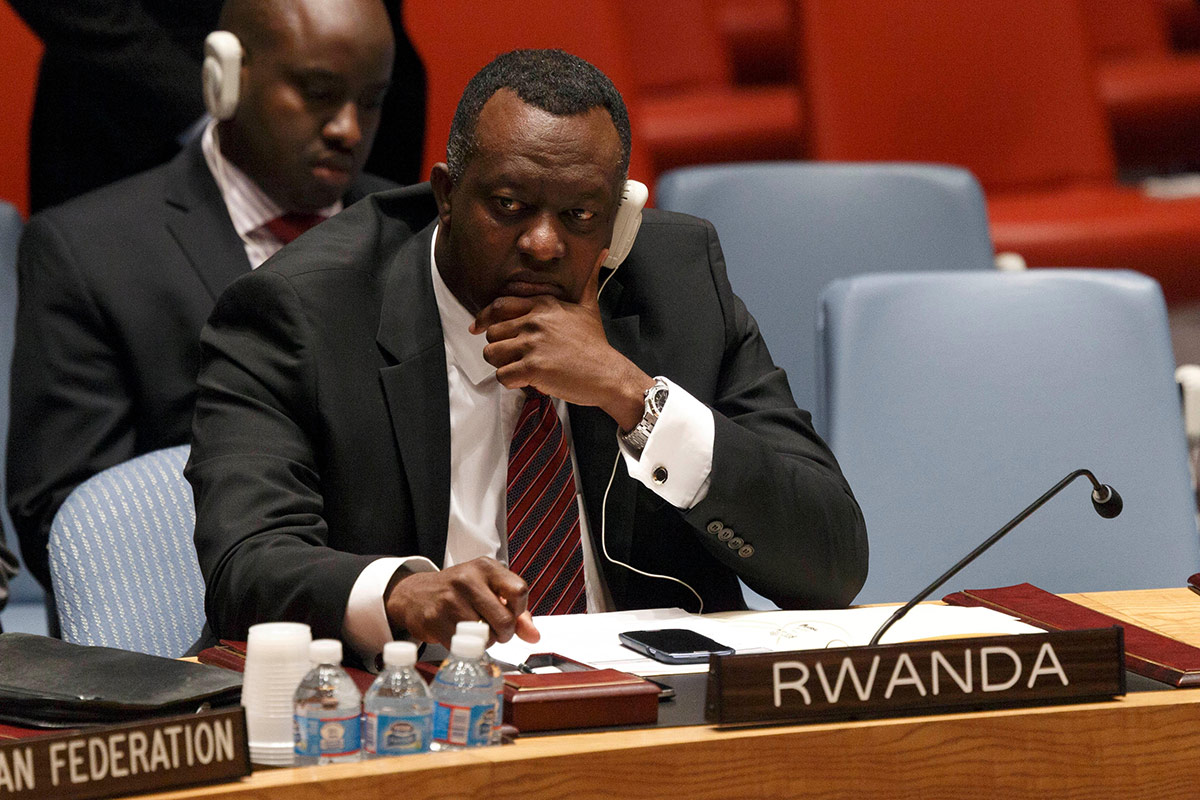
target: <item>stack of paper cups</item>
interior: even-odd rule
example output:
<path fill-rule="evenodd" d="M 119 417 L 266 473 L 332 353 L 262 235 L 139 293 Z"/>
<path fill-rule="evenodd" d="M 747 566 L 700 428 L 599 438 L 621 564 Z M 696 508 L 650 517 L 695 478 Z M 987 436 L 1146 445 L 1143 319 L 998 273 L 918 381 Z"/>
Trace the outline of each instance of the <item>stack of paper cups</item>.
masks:
<path fill-rule="evenodd" d="M 293 764 L 293 698 L 298 685 L 310 668 L 308 652 L 312 637 L 310 627 L 303 623 L 274 622 L 254 625 L 249 628 L 241 703 L 245 709 L 251 762 L 262 765 L 286 766 Z"/>

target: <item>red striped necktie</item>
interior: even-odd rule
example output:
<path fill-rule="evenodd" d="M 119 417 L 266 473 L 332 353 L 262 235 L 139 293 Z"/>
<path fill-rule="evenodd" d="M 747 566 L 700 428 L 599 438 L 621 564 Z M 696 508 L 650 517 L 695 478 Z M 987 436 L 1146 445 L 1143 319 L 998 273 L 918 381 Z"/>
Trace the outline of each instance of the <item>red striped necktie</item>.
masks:
<path fill-rule="evenodd" d="M 277 239 L 284 244 L 288 244 L 308 230 L 326 219 L 319 214 L 299 212 L 289 212 L 266 222 L 263 226 Z"/>
<path fill-rule="evenodd" d="M 586 601 L 578 507 L 570 455 L 562 424 L 549 397 L 527 388 L 528 398 L 520 414 L 510 447 L 506 496 L 507 506 L 508 550 L 510 568 L 524 579 L 529 587 L 529 610 L 536 615 L 586 612 Z"/>

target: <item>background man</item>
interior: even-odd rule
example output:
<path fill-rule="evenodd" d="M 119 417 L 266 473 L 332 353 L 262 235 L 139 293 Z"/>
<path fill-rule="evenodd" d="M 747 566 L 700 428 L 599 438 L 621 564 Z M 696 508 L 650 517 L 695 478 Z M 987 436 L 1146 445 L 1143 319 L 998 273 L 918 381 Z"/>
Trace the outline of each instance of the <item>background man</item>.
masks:
<path fill-rule="evenodd" d="M 485 619 L 499 638 L 538 636 L 526 614 L 666 605 L 713 611 L 743 606 L 737 577 L 781 604 L 827 607 L 849 603 L 865 578 L 866 542 L 861 513 L 832 456 L 792 401 L 784 372 L 773 365 L 754 322 L 730 289 L 713 227 L 691 217 L 648 210 L 629 259 L 599 291 L 629 156 L 629 125 L 623 101 L 607 79 L 587 62 L 557 51 L 519 51 L 500 56 L 471 80 L 455 114 L 446 163 L 435 166 L 431 185 L 378 195 L 341 215 L 223 294 L 205 331 L 189 478 L 196 493 L 198 555 L 206 579 L 208 619 L 217 636 L 238 638 L 256 621 L 302 619 L 317 636 L 342 636 L 368 658 L 395 634 L 446 643 L 458 619 Z M 524 459 L 550 441 L 555 454 Z"/>
<path fill-rule="evenodd" d="M 9 504 L 27 565 L 44 586 L 50 587 L 46 548 L 49 526 L 58 507 L 76 485 L 100 470 L 151 450 L 187 442 L 195 391 L 198 335 L 217 297 L 231 280 L 259 265 L 296 233 L 293 212 L 304 212 L 310 225 L 370 192 L 395 185 L 360 173 L 374 137 L 391 70 L 393 44 L 387 15 L 379 0 L 229 0 L 222 12 L 221 27 L 237 35 L 244 50 L 239 101 L 232 118 L 208 128 L 202 137 L 166 164 L 32 217 L 24 235 L 19 256 L 19 303 L 12 389 L 12 421 L 8 452 Z"/>

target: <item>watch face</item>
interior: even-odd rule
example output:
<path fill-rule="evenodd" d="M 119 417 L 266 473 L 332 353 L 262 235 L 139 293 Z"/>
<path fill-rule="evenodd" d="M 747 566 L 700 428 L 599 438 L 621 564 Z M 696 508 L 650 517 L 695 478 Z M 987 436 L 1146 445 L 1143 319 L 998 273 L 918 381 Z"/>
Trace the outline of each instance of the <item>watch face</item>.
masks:
<path fill-rule="evenodd" d="M 669 388 L 665 386 L 655 386 L 652 390 L 648 399 L 648 403 L 655 414 L 661 414 L 663 408 L 667 399 Z"/>

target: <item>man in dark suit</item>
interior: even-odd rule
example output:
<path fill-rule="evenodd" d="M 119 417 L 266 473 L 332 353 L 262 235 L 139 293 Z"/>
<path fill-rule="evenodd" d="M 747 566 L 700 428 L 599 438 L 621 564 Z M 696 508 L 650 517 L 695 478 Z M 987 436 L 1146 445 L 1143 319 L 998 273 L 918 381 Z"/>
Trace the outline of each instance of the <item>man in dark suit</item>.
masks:
<path fill-rule="evenodd" d="M 387 15 L 377 0 L 230 0 L 222 14 L 221 27 L 237 35 L 245 52 L 236 109 L 170 162 L 32 217 L 19 252 L 20 289 L 12 388 L 12 421 L 7 460 L 10 509 L 27 565 L 44 586 L 51 588 L 46 548 L 52 517 L 72 488 L 95 473 L 144 452 L 188 442 L 198 363 L 198 335 L 217 297 L 231 280 L 257 266 L 294 234 L 295 219 L 310 225 L 369 193 L 395 185 L 360 173 L 373 139 L 391 68 L 392 40 Z"/>
<path fill-rule="evenodd" d="M 867 550 L 862 515 L 832 455 L 792 400 L 784 373 L 773 365 L 752 318 L 731 291 L 714 229 L 697 218 L 648 210 L 627 261 L 609 276 L 604 268 L 629 158 L 629 122 L 619 94 L 593 66 L 559 51 L 519 51 L 498 57 L 469 83 L 452 125 L 447 163 L 435 166 L 431 185 L 384 193 L 345 212 L 224 292 L 205 330 L 189 477 L 196 496 L 198 553 L 207 584 L 207 618 L 218 637 L 239 638 L 256 621 L 291 619 L 309 623 L 315 636 L 340 636 L 367 660 L 394 634 L 447 643 L 459 619 L 485 619 L 498 639 L 538 637 L 527 610 L 569 596 L 558 611 L 674 606 L 713 611 L 744 607 L 737 578 L 783 605 L 825 607 L 848 604 L 865 578 Z M 540 476 L 525 482 L 528 419 L 556 434 L 564 481 L 525 515 L 528 486 L 559 485 Z M 524 522 L 549 510 L 555 552 L 525 563 Z M 586 604 L 569 591 L 581 577 Z"/>

